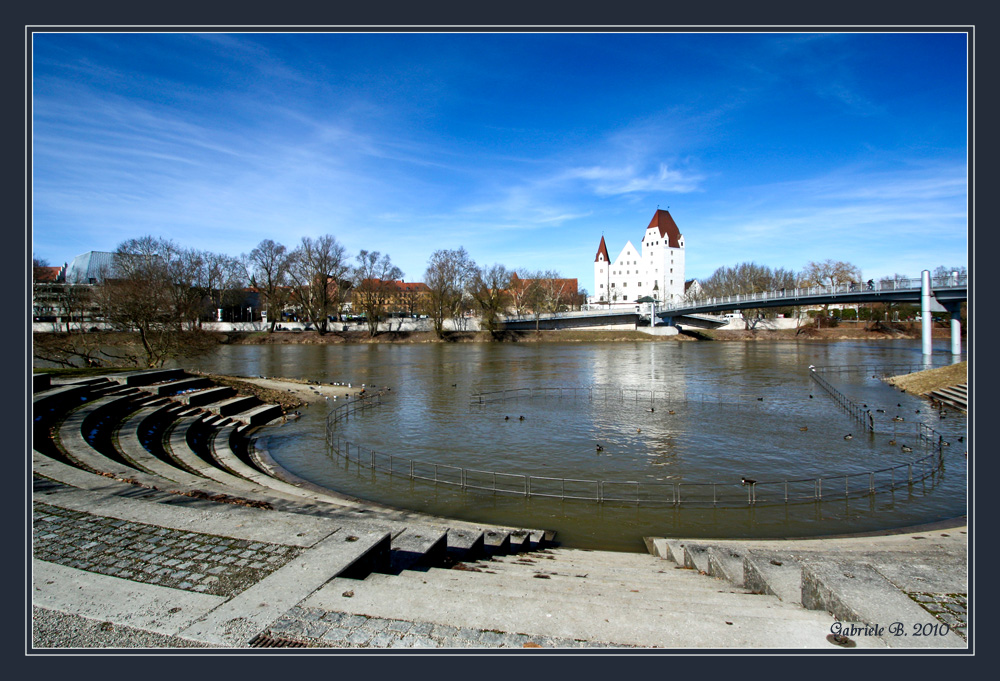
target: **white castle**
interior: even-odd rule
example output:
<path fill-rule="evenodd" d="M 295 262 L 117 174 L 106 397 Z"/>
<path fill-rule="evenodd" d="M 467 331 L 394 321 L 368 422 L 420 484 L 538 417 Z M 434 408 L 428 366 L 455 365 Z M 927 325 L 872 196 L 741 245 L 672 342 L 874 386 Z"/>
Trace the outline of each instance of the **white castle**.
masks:
<path fill-rule="evenodd" d="M 684 239 L 672 217 L 668 211 L 658 209 L 646 229 L 639 250 L 629 240 L 614 261 L 610 260 L 603 235 L 595 258 L 594 269 L 595 280 L 594 293 L 587 301 L 592 305 L 613 307 L 618 306 L 634 306 L 640 298 L 649 297 L 659 303 L 676 303 L 683 300 L 685 292 L 685 260 Z"/>

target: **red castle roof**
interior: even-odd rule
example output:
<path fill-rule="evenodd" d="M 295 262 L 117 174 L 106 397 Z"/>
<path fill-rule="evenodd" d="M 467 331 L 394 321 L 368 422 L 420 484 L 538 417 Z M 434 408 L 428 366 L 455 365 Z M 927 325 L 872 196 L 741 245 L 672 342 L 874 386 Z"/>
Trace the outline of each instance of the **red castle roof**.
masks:
<path fill-rule="evenodd" d="M 658 208 L 647 228 L 657 227 L 661 238 L 668 238 L 668 245 L 672 248 L 680 248 L 679 239 L 681 235 L 677 226 L 669 212 Z"/>
<path fill-rule="evenodd" d="M 607 249 L 604 237 L 602 235 L 597 255 L 595 255 L 595 262 L 599 261 L 599 256 L 603 254 L 605 262 L 610 262 L 610 260 Z"/>

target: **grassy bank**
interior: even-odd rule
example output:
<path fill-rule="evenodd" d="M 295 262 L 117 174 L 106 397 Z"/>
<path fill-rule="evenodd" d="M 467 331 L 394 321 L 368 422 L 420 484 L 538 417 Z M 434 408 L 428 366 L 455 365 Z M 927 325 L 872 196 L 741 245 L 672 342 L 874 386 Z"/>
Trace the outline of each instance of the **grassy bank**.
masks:
<path fill-rule="evenodd" d="M 909 393 L 923 395 L 935 390 L 967 382 L 968 378 L 968 362 L 964 361 L 952 365 L 893 377 L 886 379 L 888 383 Z"/>

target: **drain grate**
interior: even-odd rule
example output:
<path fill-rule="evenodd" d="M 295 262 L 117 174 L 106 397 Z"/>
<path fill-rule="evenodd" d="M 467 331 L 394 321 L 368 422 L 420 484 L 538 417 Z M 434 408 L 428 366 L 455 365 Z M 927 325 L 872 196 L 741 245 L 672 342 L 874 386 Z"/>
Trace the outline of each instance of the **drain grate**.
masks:
<path fill-rule="evenodd" d="M 249 646 L 252 648 L 305 648 L 310 646 L 307 643 L 291 639 L 275 637 L 265 634 L 260 634 L 250 641 Z"/>

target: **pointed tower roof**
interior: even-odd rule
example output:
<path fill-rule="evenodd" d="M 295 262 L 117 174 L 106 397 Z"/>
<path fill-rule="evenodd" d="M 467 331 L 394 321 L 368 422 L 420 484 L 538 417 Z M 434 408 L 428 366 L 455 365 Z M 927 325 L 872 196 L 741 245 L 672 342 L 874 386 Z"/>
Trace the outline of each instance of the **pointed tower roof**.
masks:
<path fill-rule="evenodd" d="M 661 238 L 667 238 L 669 247 L 676 248 L 680 247 L 679 239 L 681 235 L 677 226 L 669 212 L 665 210 L 658 209 L 654 215 L 647 229 L 654 227 L 658 228 Z"/>
<path fill-rule="evenodd" d="M 602 235 L 598 250 L 595 256 L 595 262 L 599 261 L 601 255 L 603 255 L 605 261 L 610 263 L 610 258 L 607 249 L 604 237 Z"/>

